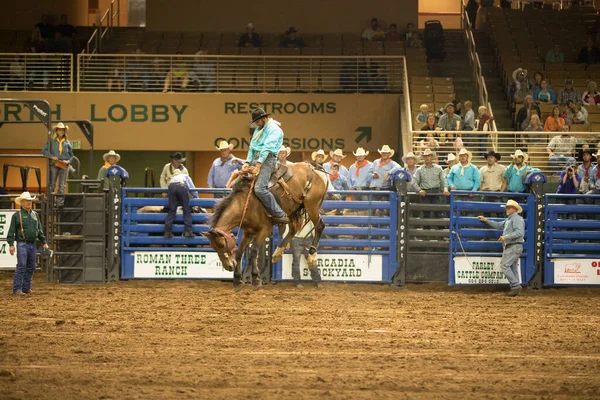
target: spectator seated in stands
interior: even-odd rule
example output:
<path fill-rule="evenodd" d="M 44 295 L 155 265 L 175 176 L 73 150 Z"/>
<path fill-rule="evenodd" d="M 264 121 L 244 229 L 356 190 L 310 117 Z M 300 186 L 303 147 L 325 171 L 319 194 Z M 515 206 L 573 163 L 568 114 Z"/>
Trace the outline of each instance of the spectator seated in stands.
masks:
<path fill-rule="evenodd" d="M 475 115 L 473 110 L 472 109 L 472 102 L 470 101 L 466 101 L 465 104 L 465 108 L 464 125 L 463 130 L 468 131 L 473 131 L 475 128 Z"/>
<path fill-rule="evenodd" d="M 421 125 L 426 124 L 428 116 L 430 115 L 429 113 L 429 109 L 427 104 L 422 104 L 420 107 L 420 111 L 418 115 L 417 113 L 416 119 L 416 123 Z M 434 119 L 434 124 L 435 122 L 435 117 Z"/>
<path fill-rule="evenodd" d="M 388 32 L 387 32 L 385 37 L 386 41 L 401 41 L 401 37 L 399 33 L 397 31 L 397 25 L 394 23 L 390 25 Z"/>
<path fill-rule="evenodd" d="M 561 134 L 552 138 L 547 147 L 547 151 L 549 156 L 549 164 L 557 170 L 562 169 L 565 164 L 569 165 L 576 162 L 574 157 L 577 143 L 577 139 L 571 135 L 568 129 L 568 126 L 565 125 L 561 131 Z"/>
<path fill-rule="evenodd" d="M 525 128 L 524 132 L 544 132 L 544 129 L 541 123 L 539 116 L 534 112 L 529 121 L 529 125 Z M 521 142 L 527 144 L 527 143 L 531 144 L 535 143 L 540 144 L 545 144 L 546 140 L 546 134 L 537 134 L 530 133 L 521 136 Z"/>
<path fill-rule="evenodd" d="M 440 131 L 443 129 L 440 127 L 436 126 L 436 119 L 434 114 L 430 113 L 429 112 L 426 119 L 425 124 L 421 129 L 421 131 Z M 426 136 L 422 134 L 421 133 L 420 138 L 424 138 Z"/>
<path fill-rule="evenodd" d="M 569 105 L 572 115 L 572 119 L 571 124 L 581 125 L 587 128 L 588 122 L 588 117 L 589 115 L 587 110 L 579 103 L 572 103 Z"/>
<path fill-rule="evenodd" d="M 540 103 L 555 104 L 556 102 L 556 95 L 553 90 L 549 88 L 546 80 L 542 80 L 540 84 L 540 88 L 535 91 L 533 97 L 535 101 Z"/>
<path fill-rule="evenodd" d="M 370 26 L 365 29 L 362 33 L 362 38 L 369 41 L 381 40 L 385 40 L 385 33 L 380 27 L 377 18 L 373 17 L 370 22 Z"/>
<path fill-rule="evenodd" d="M 108 176 L 111 175 L 117 175 L 121 176 L 122 185 L 124 186 L 129 177 L 128 172 L 123 168 L 117 165 L 121 158 L 121 156 L 113 150 L 111 150 L 103 155 L 104 165 L 100 168 L 97 179 L 104 182 L 104 188 L 108 188 L 109 181 Z"/>
<path fill-rule="evenodd" d="M 578 168 L 578 173 L 582 179 L 580 183 L 579 189 L 579 193 L 583 194 L 587 194 L 592 190 L 596 189 L 596 182 L 600 183 L 598 173 L 598 167 L 593 165 L 592 160 L 594 155 L 591 149 L 586 149 L 582 151 L 583 162 Z"/>
<path fill-rule="evenodd" d="M 508 94 L 510 99 L 517 103 L 522 103 L 527 95 L 530 94 L 531 89 L 531 85 L 527 78 L 528 70 L 521 68 L 519 68 L 513 71 L 512 76 L 513 81 L 511 85 L 508 90 Z"/>
<path fill-rule="evenodd" d="M 364 60 L 366 61 L 360 64 L 359 87 L 360 92 L 367 93 L 379 93 L 384 91 L 387 85 L 387 77 L 385 73 L 385 70 L 381 64 L 369 57 Z"/>
<path fill-rule="evenodd" d="M 423 43 L 421 38 L 413 23 L 408 23 L 406 27 L 407 31 L 404 36 L 405 42 L 408 48 L 423 48 Z"/>
<path fill-rule="evenodd" d="M 532 95 L 526 95 L 524 99 L 524 103 L 522 108 L 518 111 L 516 119 L 516 130 L 520 131 L 524 131 L 530 124 L 530 120 L 533 113 L 537 114 L 538 116 L 542 114 L 539 107 L 534 101 Z"/>
<path fill-rule="evenodd" d="M 297 31 L 294 27 L 290 27 L 285 33 L 283 38 L 280 43 L 280 47 L 285 48 L 296 48 L 296 49 L 305 47 L 305 43 L 303 39 L 297 35 Z"/>
<path fill-rule="evenodd" d="M 493 151 L 489 151 L 484 157 L 488 164 L 480 168 L 481 180 L 481 191 L 496 192 L 504 192 L 506 188 L 506 180 L 504 179 L 505 167 L 497 162 L 501 160 L 501 155 Z"/>
<path fill-rule="evenodd" d="M 457 99 L 453 99 L 452 102 L 454 105 L 454 113 L 462 118 L 462 103 L 461 101 Z"/>
<path fill-rule="evenodd" d="M 577 89 L 573 87 L 573 80 L 568 78 L 565 82 L 565 88 L 560 90 L 556 102 L 558 104 L 566 104 L 570 101 L 574 103 L 581 103 L 582 99 L 582 95 Z"/>
<path fill-rule="evenodd" d="M 25 85 L 26 73 L 25 64 L 22 56 L 16 54 L 10 64 L 9 71 L 9 75 L 6 90 L 10 91 L 21 90 L 25 90 Z M 0 91 L 5 88 L 0 87 Z"/>
<path fill-rule="evenodd" d="M 76 28 L 72 25 L 68 23 L 67 19 L 67 15 L 63 14 L 60 17 L 59 24 L 56 28 L 56 32 L 59 32 L 64 39 L 71 39 L 75 38 L 76 32 Z"/>
<path fill-rule="evenodd" d="M 55 29 L 54 25 L 52 23 L 53 18 L 49 15 L 42 15 L 40 22 L 35 26 L 39 31 L 42 39 L 51 39 L 54 37 Z"/>
<path fill-rule="evenodd" d="M 545 79 L 542 73 L 538 71 L 539 72 L 535 72 L 533 77 L 533 81 L 530 82 L 530 88 L 531 94 L 534 94 L 537 90 L 541 88 L 541 82 Z"/>
<path fill-rule="evenodd" d="M 455 110 L 453 102 L 448 102 L 445 107 L 445 114 L 441 116 L 438 122 L 438 126 L 444 130 L 448 131 L 461 130 L 462 128 L 462 122 L 461 117 L 455 114 Z"/>
<path fill-rule="evenodd" d="M 45 52 L 52 53 L 70 53 L 70 39 L 66 39 L 62 37 L 62 34 L 57 30 L 54 35 L 55 35 L 53 39 L 46 40 Z"/>
<path fill-rule="evenodd" d="M 214 60 L 206 57 L 207 52 L 201 50 L 196 53 L 190 76 L 190 83 L 201 92 L 214 92 L 216 89 L 216 71 L 217 73 L 216 63 Z"/>
<path fill-rule="evenodd" d="M 487 132 L 492 131 L 492 122 L 495 118 L 490 114 L 485 106 L 480 106 L 478 109 L 478 116 L 475 122 L 475 129 L 479 132 Z M 487 147 L 487 143 L 489 136 L 489 134 L 478 133 L 480 134 L 476 136 L 479 145 L 478 148 L 479 152 L 483 155 L 485 154 Z"/>
<path fill-rule="evenodd" d="M 591 105 L 593 106 L 600 105 L 600 94 L 597 90 L 597 85 L 595 81 L 590 81 L 588 84 L 588 91 L 587 91 L 583 94 L 582 99 L 584 105 Z"/>
<path fill-rule="evenodd" d="M 424 139 L 420 141 L 419 146 L 420 153 L 423 154 L 427 148 L 428 149 L 429 149 L 435 153 L 439 150 L 439 142 L 435 139 L 433 131 L 428 131 L 425 138 Z"/>
<path fill-rule="evenodd" d="M 173 61 L 173 63 L 165 79 L 163 91 L 165 93 L 169 91 L 183 91 L 187 90 L 190 78 L 189 66 L 187 60 L 180 56 L 177 56 Z"/>
<path fill-rule="evenodd" d="M 462 137 L 462 133 L 458 132 L 456 132 L 454 136 L 454 146 L 453 144 L 454 151 L 458 152 L 457 153 L 463 148 L 464 148 L 464 144 L 461 135 Z"/>
<path fill-rule="evenodd" d="M 251 22 L 246 25 L 246 32 L 240 36 L 238 42 L 238 46 L 240 47 L 253 48 L 257 48 L 261 47 L 262 43 L 261 37 L 256 33 L 254 31 L 254 26 Z"/>
<path fill-rule="evenodd" d="M 524 153 L 520 150 L 516 150 L 512 156 L 511 154 L 512 163 L 505 169 L 504 178 L 507 182 L 506 189 L 508 192 L 519 193 L 523 193 L 527 189 L 524 183 L 524 181 L 529 174 L 533 172 L 540 172 L 538 168 L 533 168 L 527 165 L 528 159 L 528 154 Z"/>
<path fill-rule="evenodd" d="M 551 64 L 558 64 L 563 63 L 565 62 L 565 58 L 564 54 L 561 50 L 559 45 L 555 44 L 552 50 L 549 50 L 545 57 L 545 62 Z"/>
<path fill-rule="evenodd" d="M 544 130 L 547 132 L 562 132 L 563 128 L 565 126 L 565 119 L 561 116 L 561 112 L 560 107 L 555 105 L 552 109 L 552 113 L 546 120 L 544 126 Z"/>
<path fill-rule="evenodd" d="M 125 75 L 124 79 L 125 81 L 125 91 L 147 91 L 148 82 L 147 73 L 149 69 L 148 66 L 148 58 L 140 57 L 143 53 L 141 49 L 137 49 L 133 58 L 126 63 Z"/>
<path fill-rule="evenodd" d="M 478 191 L 481 183 L 481 175 L 479 170 L 475 165 L 471 164 L 473 154 L 464 148 L 458 153 L 459 163 L 451 168 L 447 178 L 447 183 L 451 190 L 455 190 Z"/>
<path fill-rule="evenodd" d="M 45 43 L 43 39 L 39 28 L 37 27 L 33 29 L 30 37 L 26 43 L 26 52 L 31 53 L 41 53 L 45 52 Z"/>
<path fill-rule="evenodd" d="M 586 47 L 582 48 L 579 53 L 577 59 L 577 63 L 592 64 L 600 63 L 600 48 L 596 47 L 593 39 L 591 37 L 587 39 Z"/>
<path fill-rule="evenodd" d="M 567 164 L 560 174 L 559 180 L 559 184 L 556 193 L 563 194 L 577 194 L 582 180 L 581 176 L 579 175 L 577 167 L 574 158 L 572 163 Z"/>
<path fill-rule="evenodd" d="M 158 58 L 154 58 L 152 61 L 152 69 L 149 71 L 147 79 L 147 90 L 153 92 L 162 92 L 167 73 L 168 72 L 165 64 Z"/>

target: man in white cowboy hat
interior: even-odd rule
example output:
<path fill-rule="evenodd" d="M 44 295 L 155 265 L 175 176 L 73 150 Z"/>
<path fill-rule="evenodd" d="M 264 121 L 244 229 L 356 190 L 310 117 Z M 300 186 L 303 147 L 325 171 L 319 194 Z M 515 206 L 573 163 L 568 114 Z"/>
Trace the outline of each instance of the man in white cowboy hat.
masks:
<path fill-rule="evenodd" d="M 220 141 L 216 149 L 220 151 L 220 157 L 214 160 L 208 174 L 208 184 L 209 188 L 226 188 L 229 180 L 233 172 L 241 169 L 241 165 L 244 161 L 235 157 L 230 153 L 233 148 L 233 144 L 230 144 L 225 141 Z M 219 198 L 224 197 L 224 193 L 216 193 L 214 198 Z"/>
<path fill-rule="evenodd" d="M 100 169 L 98 175 L 98 180 L 104 180 L 104 187 L 108 187 L 108 174 L 110 173 L 109 169 L 116 167 L 121 171 L 120 175 L 122 176 L 123 181 L 127 180 L 129 176 L 125 169 L 117 165 L 121 158 L 121 156 L 113 150 L 108 151 L 110 152 L 104 154 L 103 159 L 105 163 Z"/>
<path fill-rule="evenodd" d="M 369 155 L 369 152 L 364 150 L 361 146 L 353 154 L 356 158 L 356 162 L 352 164 L 349 170 L 348 175 L 350 188 L 356 190 L 364 190 L 368 189 L 372 175 L 370 172 L 371 165 L 372 163 L 365 158 Z"/>
<path fill-rule="evenodd" d="M 407 185 L 407 189 L 409 192 L 413 192 L 417 193 L 419 191 L 416 184 L 414 179 L 417 169 L 417 162 L 416 164 L 417 156 L 411 151 L 401 158 L 404 165 L 404 170 L 411 174 L 411 181 Z"/>
<path fill-rule="evenodd" d="M 43 228 L 38 214 L 32 210 L 32 202 L 37 198 L 31 196 L 30 192 L 24 192 L 14 200 L 16 204 L 22 208 L 19 211 L 14 213 L 11 219 L 10 226 L 7 236 L 7 240 L 9 247 L 9 252 L 12 257 L 17 252 L 17 263 L 13 281 L 13 295 L 21 295 L 30 293 L 33 274 L 35 270 L 37 253 L 36 240 L 42 242 L 44 250 L 49 249 L 43 232 Z M 17 245 L 15 249 L 15 241 Z"/>
<path fill-rule="evenodd" d="M 471 163 L 472 157 L 472 153 L 464 148 L 462 148 L 458 154 L 459 162 L 458 164 L 453 166 L 447 178 L 447 183 L 451 190 L 478 191 L 481 183 L 481 177 L 479 169 Z"/>
<path fill-rule="evenodd" d="M 289 223 L 289 219 L 287 215 L 281 208 L 273 195 L 268 189 L 268 184 L 272 173 L 277 167 L 277 157 L 283 142 L 283 132 L 279 122 L 271 118 L 263 109 L 258 108 L 252 111 L 252 119 L 249 125 L 255 128 L 252 138 L 247 158 L 241 170 L 243 173 L 250 172 L 257 176 L 256 179 L 254 189 L 256 195 L 262 203 L 272 218 L 273 223 L 278 224 L 285 224 Z"/>
<path fill-rule="evenodd" d="M 445 113 L 440 117 L 438 123 L 438 127 L 439 127 L 446 131 L 452 131 L 461 130 L 463 126 L 462 120 L 460 116 L 455 113 L 455 107 L 454 103 L 450 102 L 445 105 L 444 111 L 445 109 Z"/>
<path fill-rule="evenodd" d="M 169 201 L 168 210 L 168 214 L 165 221 L 164 238 L 173 238 L 172 227 L 175 220 L 178 207 L 181 205 L 184 219 L 184 228 L 183 237 L 194 238 L 192 219 L 192 212 L 190 204 L 190 197 L 198 198 L 197 191 L 194 191 L 195 187 L 191 179 L 188 174 L 176 168 L 168 186 L 168 195 Z"/>
<path fill-rule="evenodd" d="M 42 154 L 51 160 L 50 171 L 50 179 L 47 186 L 47 193 L 54 193 L 57 179 L 58 179 L 58 188 L 56 200 L 56 206 L 60 207 L 64 206 L 64 196 L 59 196 L 65 193 L 66 189 L 66 182 L 68 174 L 68 168 L 74 156 L 72 147 L 67 137 L 69 127 L 60 122 L 52 128 L 52 138 L 47 142 L 42 150 Z"/>
<path fill-rule="evenodd" d="M 527 95 L 531 92 L 532 88 L 527 78 L 528 73 L 527 69 L 517 68 L 512 74 L 513 81 L 509 89 L 509 97 L 513 99 L 517 103 L 522 103 Z"/>
<path fill-rule="evenodd" d="M 294 164 L 293 162 L 287 160 L 288 157 L 291 153 L 291 148 L 284 145 L 282 145 L 278 154 L 278 163 L 282 165 L 286 165 L 286 166 Z"/>
<path fill-rule="evenodd" d="M 436 204 L 440 204 L 440 199 L 439 195 L 427 196 L 428 192 L 443 192 L 445 196 L 449 196 L 447 184 L 443 170 L 439 165 L 433 163 L 434 152 L 430 149 L 425 149 L 422 155 L 424 162 L 424 164 L 418 167 L 413 179 L 417 192 L 421 197 L 423 203 Z M 427 218 L 429 214 L 428 211 L 425 216 Z"/>
<path fill-rule="evenodd" d="M 509 283 L 511 291 L 506 296 L 518 296 L 521 292 L 522 288 L 520 283 L 518 265 L 520 257 L 523 251 L 523 247 L 525 231 L 525 223 L 522 217 L 519 215 L 522 211 L 522 207 L 514 200 L 508 200 L 505 206 L 506 210 L 507 218 L 501 221 L 492 221 L 483 216 L 478 216 L 479 220 L 487 224 L 492 228 L 498 230 L 502 228 L 503 232 L 499 239 L 504 244 L 504 250 L 501 262 L 502 269 Z"/>
<path fill-rule="evenodd" d="M 345 177 L 347 180 L 349 171 L 345 166 L 340 163 L 347 156 L 343 154 L 343 150 L 338 148 L 334 151 L 330 151 L 329 156 L 330 154 L 331 160 L 323 165 L 324 168 L 329 174 L 331 166 L 335 164 L 339 165 L 339 171 L 340 175 Z"/>
<path fill-rule="evenodd" d="M 520 150 L 516 150 L 514 154 L 511 155 L 512 163 L 505 169 L 504 178 L 507 182 L 506 190 L 509 192 L 518 193 L 525 192 L 526 188 L 524 182 L 525 178 L 532 172 L 539 172 L 540 170 L 536 168 L 533 168 L 527 165 L 528 158 L 528 154 L 524 153 Z"/>
<path fill-rule="evenodd" d="M 391 159 L 395 152 L 389 145 L 384 145 L 378 151 L 381 157 L 373 162 L 370 168 L 370 170 L 372 177 L 370 184 L 370 189 L 388 189 L 392 188 L 392 176 L 403 168 L 400 165 Z"/>
<path fill-rule="evenodd" d="M 497 162 L 502 158 L 500 154 L 492 150 L 487 153 L 484 157 L 487 161 L 486 165 L 480 168 L 481 178 L 481 191 L 490 192 L 505 192 L 507 182 L 504 178 L 505 167 Z"/>
<path fill-rule="evenodd" d="M 318 165 L 323 166 L 325 160 L 328 156 L 325 153 L 323 149 L 319 149 L 318 151 L 312 152 L 311 157 L 312 161 L 313 161 L 318 164 Z"/>
<path fill-rule="evenodd" d="M 447 167 L 444 170 L 444 172 L 446 177 L 446 179 L 449 174 L 452 167 L 458 163 L 458 161 L 456 155 L 452 153 L 449 153 L 447 157 L 446 162 Z"/>
<path fill-rule="evenodd" d="M 164 165 L 163 169 L 160 176 L 160 187 L 167 189 L 170 181 L 173 177 L 176 170 L 178 170 L 184 173 L 189 175 L 187 168 L 183 165 L 186 161 L 186 159 L 181 152 L 176 152 L 168 156 L 171 158 L 171 162 Z M 166 193 L 165 193 L 163 197 L 166 197 Z"/>

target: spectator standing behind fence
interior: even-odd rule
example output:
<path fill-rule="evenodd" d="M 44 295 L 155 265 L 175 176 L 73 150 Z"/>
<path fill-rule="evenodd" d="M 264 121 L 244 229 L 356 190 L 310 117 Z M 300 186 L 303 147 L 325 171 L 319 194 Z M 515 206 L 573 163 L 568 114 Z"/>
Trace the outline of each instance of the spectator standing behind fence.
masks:
<path fill-rule="evenodd" d="M 488 192 L 504 192 L 506 188 L 506 182 L 504 178 L 505 167 L 497 162 L 501 160 L 501 155 L 493 151 L 489 151 L 485 157 L 488 164 L 480 168 L 481 178 L 481 191 Z"/>
<path fill-rule="evenodd" d="M 121 169 L 121 173 L 122 181 L 125 182 L 129 177 L 127 171 L 121 167 L 116 164 L 121 160 L 121 156 L 113 150 L 111 150 L 103 155 L 104 165 L 100 168 L 97 179 L 104 182 L 104 187 L 108 189 L 109 182 L 108 177 L 109 169 L 112 167 L 118 167 Z"/>
<path fill-rule="evenodd" d="M 369 152 L 364 150 L 361 146 L 352 154 L 355 156 L 356 160 L 351 166 L 349 170 L 349 185 L 352 190 L 366 190 L 369 188 L 372 175 L 371 170 L 372 163 L 365 158 L 369 155 Z M 355 196 L 354 200 L 362 200 L 363 196 Z"/>
<path fill-rule="evenodd" d="M 487 132 L 492 131 L 492 123 L 494 119 L 493 115 L 489 114 L 487 108 L 484 106 L 480 106 L 478 109 L 478 116 L 475 122 L 475 127 L 478 132 Z M 479 148 L 479 152 L 483 155 L 485 155 L 489 134 L 480 133 L 478 136 Z"/>
<path fill-rule="evenodd" d="M 297 49 L 305 47 L 305 43 L 303 39 L 297 35 L 297 31 L 294 27 L 290 27 L 285 33 L 283 38 L 280 43 L 280 47 L 285 48 L 293 48 Z"/>
<path fill-rule="evenodd" d="M 417 162 L 417 156 L 413 152 L 409 152 L 404 156 L 402 158 L 402 162 L 404 163 L 405 171 L 409 172 L 411 176 L 411 181 L 407 185 L 407 191 L 417 193 L 418 191 L 417 187 L 415 183 L 415 176 L 417 169 L 416 160 Z"/>
<path fill-rule="evenodd" d="M 291 148 L 284 145 L 282 145 L 278 154 L 278 164 L 288 166 L 294 164 L 293 162 L 287 160 L 287 159 L 291 153 Z"/>
<path fill-rule="evenodd" d="M 592 160 L 594 156 L 592 151 L 589 149 L 583 149 L 582 152 L 583 163 L 578 167 L 578 175 L 582 177 L 581 183 L 579 187 L 579 194 L 587 194 L 592 191 L 596 189 L 598 171 L 597 167 L 593 165 Z"/>
<path fill-rule="evenodd" d="M 220 141 L 219 146 L 215 148 L 220 151 L 220 157 L 214 160 L 208 174 L 208 184 L 209 188 L 226 188 L 229 180 L 233 172 L 237 170 L 240 170 L 243 163 L 243 160 L 236 158 L 230 153 L 233 148 L 233 144 L 230 144 L 225 141 Z M 219 198 L 224 197 L 224 193 L 216 193 L 214 198 Z"/>
<path fill-rule="evenodd" d="M 333 164 L 330 168 L 329 177 L 332 184 L 335 190 L 350 190 L 348 181 L 345 176 L 341 175 L 340 170 L 340 164 Z M 342 195 L 340 199 L 345 200 L 345 195 Z"/>
<path fill-rule="evenodd" d="M 440 117 L 438 123 L 439 127 L 446 131 L 453 131 L 462 129 L 462 122 L 461 117 L 455 114 L 455 108 L 454 103 L 450 102 L 445 105 L 445 114 Z"/>
<path fill-rule="evenodd" d="M 559 178 L 559 184 L 556 193 L 563 194 L 577 194 L 582 180 L 581 176 L 579 174 L 574 159 L 573 162 L 565 167 L 562 171 Z"/>
<path fill-rule="evenodd" d="M 557 104 L 566 104 L 570 101 L 574 103 L 582 103 L 582 97 L 581 93 L 577 89 L 573 87 L 573 79 L 566 79 L 565 84 L 565 88 L 560 90 L 557 97 Z"/>
<path fill-rule="evenodd" d="M 453 190 L 478 191 L 481 183 L 481 175 L 479 169 L 471 163 L 472 157 L 472 153 L 464 148 L 458 153 L 459 162 L 457 165 L 453 166 L 447 178 L 448 186 Z"/>
<path fill-rule="evenodd" d="M 172 227 L 176 217 L 177 209 L 180 205 L 182 207 L 184 222 L 184 232 L 182 236 L 192 238 L 196 236 L 193 232 L 192 217 L 190 202 L 191 197 L 198 198 L 197 191 L 192 191 L 196 188 L 189 176 L 181 170 L 175 170 L 172 178 L 169 182 L 168 189 L 168 214 L 165 221 L 164 238 L 173 238 Z"/>
<path fill-rule="evenodd" d="M 395 152 L 389 145 L 384 145 L 381 149 L 377 149 L 381 157 L 373 162 L 370 167 L 370 170 L 372 179 L 370 183 L 370 189 L 388 189 L 392 187 L 392 181 L 391 179 L 394 174 L 402 169 L 400 165 L 391 159 Z"/>
<path fill-rule="evenodd" d="M 512 162 L 505 170 L 504 177 L 507 182 L 506 189 L 508 192 L 519 193 L 525 192 L 526 188 L 524 182 L 525 178 L 532 172 L 539 172 L 539 169 L 531 167 L 527 165 L 528 158 L 528 154 L 524 153 L 520 150 L 516 150 L 512 156 L 511 154 Z"/>
<path fill-rule="evenodd" d="M 362 33 L 362 38 L 369 41 L 380 40 L 385 40 L 385 33 L 380 27 L 377 18 L 373 17 L 370 22 L 370 25 Z"/>
<path fill-rule="evenodd" d="M 35 27 L 35 29 L 38 29 L 40 33 L 42 39 L 52 39 L 54 36 L 55 28 L 52 22 L 53 18 L 49 15 L 42 15 L 40 22 Z"/>
<path fill-rule="evenodd" d="M 251 22 L 246 25 L 246 32 L 239 37 L 238 44 L 239 47 L 254 48 L 258 48 L 262 46 L 262 41 L 259 35 L 254 32 L 254 26 Z"/>
<path fill-rule="evenodd" d="M 595 64 L 600 62 L 600 49 L 596 47 L 592 38 L 588 38 L 586 43 L 586 47 L 582 48 L 579 53 L 577 59 L 577 63 L 591 64 Z"/>
<path fill-rule="evenodd" d="M 52 128 L 52 139 L 46 143 L 42 151 L 43 155 L 51 160 L 50 171 L 50 180 L 47 186 L 47 193 L 53 193 L 58 179 L 58 187 L 56 199 L 56 207 L 64 207 L 64 194 L 66 190 L 66 182 L 69 170 L 69 166 L 73 158 L 73 150 L 71 145 L 67 138 L 67 134 L 69 127 L 60 122 Z"/>
<path fill-rule="evenodd" d="M 186 159 L 181 152 L 176 152 L 168 156 L 171 158 L 171 162 L 164 165 L 163 169 L 160 176 L 160 187 L 166 189 L 168 188 L 168 185 L 177 170 L 181 171 L 186 174 L 189 172 L 183 164 L 186 162 Z M 163 193 L 163 197 L 167 197 L 167 193 Z"/>
<path fill-rule="evenodd" d="M 522 288 L 520 284 L 518 273 L 519 269 L 518 266 L 520 257 L 523 251 L 522 247 L 524 242 L 525 228 L 525 223 L 522 217 L 519 215 L 522 211 L 522 207 L 514 200 L 509 200 L 506 204 L 506 213 L 508 217 L 502 221 L 491 221 L 483 216 L 478 216 L 479 220 L 487 224 L 492 228 L 498 230 L 502 228 L 503 232 L 499 239 L 503 243 L 504 249 L 501 261 L 501 266 L 510 286 L 510 291 L 505 295 L 513 297 L 520 295 Z"/>
<path fill-rule="evenodd" d="M 577 143 L 577 139 L 575 137 L 571 136 L 567 126 L 565 126 L 560 135 L 553 137 L 547 147 L 547 151 L 549 156 L 549 164 L 557 170 L 561 170 L 563 166 L 567 164 L 569 165 L 576 161 L 574 157 Z"/>
<path fill-rule="evenodd" d="M 318 165 L 322 167 L 326 158 L 328 157 L 325 153 L 323 149 L 319 149 L 318 151 L 314 152 L 312 152 L 311 157 L 312 161 L 314 162 Z"/>
<path fill-rule="evenodd" d="M 590 81 L 588 84 L 588 90 L 584 93 L 582 97 L 582 101 L 584 105 L 588 105 L 595 106 L 600 105 L 600 94 L 597 90 L 597 85 L 595 81 Z"/>
<path fill-rule="evenodd" d="M 330 151 L 330 155 L 331 159 L 329 162 L 324 164 L 323 167 L 326 172 L 330 173 L 331 166 L 335 164 L 339 166 L 339 173 L 347 179 L 349 174 L 349 172 L 347 168 L 340 163 L 346 157 L 343 153 L 342 149 L 335 149 L 335 151 Z"/>
<path fill-rule="evenodd" d="M 448 176 L 452 167 L 458 163 L 458 161 L 455 154 L 451 153 L 447 155 L 446 162 L 447 167 L 443 170 L 445 174 L 446 180 Z"/>
<path fill-rule="evenodd" d="M 434 204 L 438 204 L 442 201 L 439 195 L 428 195 L 428 192 L 441 192 L 446 196 L 450 195 L 444 173 L 443 169 L 438 165 L 433 163 L 433 158 L 434 154 L 430 149 L 426 149 L 422 155 L 424 162 L 424 164 L 418 167 L 414 176 L 414 186 L 417 193 L 421 196 L 421 200 L 423 203 Z M 429 212 L 425 212 L 423 217 L 428 218 L 430 214 Z"/>
<path fill-rule="evenodd" d="M 17 252 L 17 263 L 14 275 L 13 284 L 13 295 L 22 295 L 31 293 L 32 278 L 35 270 L 37 254 L 36 240 L 42 242 L 44 251 L 48 249 L 39 215 L 32 208 L 32 202 L 37 198 L 31 196 L 29 192 L 24 192 L 19 196 L 15 200 L 16 205 L 22 208 L 13 214 L 11 220 L 9 230 L 7 234 L 7 242 L 9 246 L 9 252 L 12 257 Z M 16 250 L 14 245 L 15 241 L 17 242 Z"/>

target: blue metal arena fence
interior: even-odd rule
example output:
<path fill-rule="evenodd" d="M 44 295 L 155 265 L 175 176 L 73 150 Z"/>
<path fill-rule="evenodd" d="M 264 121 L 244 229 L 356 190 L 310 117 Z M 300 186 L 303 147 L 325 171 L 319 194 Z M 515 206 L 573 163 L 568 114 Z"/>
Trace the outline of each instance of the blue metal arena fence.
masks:
<path fill-rule="evenodd" d="M 524 249 L 521 259 L 521 280 L 525 285 L 531 279 L 536 271 L 534 260 L 535 222 L 536 201 L 533 194 L 486 192 L 476 192 L 455 191 L 451 192 L 450 218 L 450 251 L 449 258 L 450 266 L 448 279 L 450 285 L 475 284 L 485 285 L 506 283 L 504 275 L 498 267 L 502 257 L 503 247 L 502 243 L 496 240 L 502 235 L 502 230 L 494 230 L 484 223 L 478 220 L 477 215 L 483 215 L 492 220 L 500 220 L 505 218 L 505 210 L 502 206 L 509 199 L 515 199 L 523 208 L 522 216 L 525 220 L 526 227 Z"/>
<path fill-rule="evenodd" d="M 549 286 L 563 286 L 600 285 L 600 196 L 549 194 L 544 197 L 545 223 L 545 232 L 544 285 Z"/>

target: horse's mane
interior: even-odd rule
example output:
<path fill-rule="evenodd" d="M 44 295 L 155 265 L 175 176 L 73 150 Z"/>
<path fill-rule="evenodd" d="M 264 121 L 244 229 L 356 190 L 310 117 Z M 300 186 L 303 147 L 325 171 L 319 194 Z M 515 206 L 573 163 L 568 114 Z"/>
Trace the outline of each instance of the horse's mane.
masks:
<path fill-rule="evenodd" d="M 232 190 L 230 194 L 218 202 L 216 205 L 214 212 L 209 221 L 211 228 L 214 228 L 223 214 L 228 209 L 235 198 L 239 193 L 246 193 L 249 189 L 248 182 L 240 179 L 232 185 Z"/>

